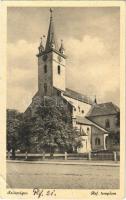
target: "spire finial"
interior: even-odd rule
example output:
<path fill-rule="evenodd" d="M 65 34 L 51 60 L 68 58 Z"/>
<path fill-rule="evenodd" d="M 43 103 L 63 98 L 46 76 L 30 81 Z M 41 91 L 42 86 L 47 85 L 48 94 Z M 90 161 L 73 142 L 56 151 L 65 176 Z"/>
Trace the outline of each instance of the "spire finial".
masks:
<path fill-rule="evenodd" d="M 59 48 L 60 53 L 64 54 L 64 52 L 65 48 L 64 50 L 63 40 L 61 38 L 61 43 L 60 50 Z"/>
<path fill-rule="evenodd" d="M 53 9 L 51 7 L 50 10 L 50 18 L 52 18 Z"/>
<path fill-rule="evenodd" d="M 97 104 L 97 101 L 96 96 L 95 94 L 94 104 Z"/>
<path fill-rule="evenodd" d="M 61 39 L 61 44 L 63 48 L 63 39 Z"/>
<path fill-rule="evenodd" d="M 42 37 L 40 37 L 40 46 L 38 47 L 39 51 L 39 53 L 42 53 L 44 50 L 43 42 L 42 41 Z"/>
<path fill-rule="evenodd" d="M 40 37 L 40 45 L 42 45 L 42 37 Z"/>

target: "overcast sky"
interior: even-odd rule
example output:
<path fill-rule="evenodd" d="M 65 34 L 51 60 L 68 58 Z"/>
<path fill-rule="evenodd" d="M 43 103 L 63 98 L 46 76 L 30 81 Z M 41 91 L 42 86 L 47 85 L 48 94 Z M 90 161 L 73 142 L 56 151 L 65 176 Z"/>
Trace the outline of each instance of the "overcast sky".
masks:
<path fill-rule="evenodd" d="M 53 14 L 54 16 L 55 30 L 58 42 L 63 39 L 67 57 L 66 74 L 66 86 L 69 88 L 87 95 L 92 96 L 96 95 L 99 104 L 107 101 L 111 101 L 119 106 L 119 63 L 119 59 L 120 49 L 119 51 L 120 39 L 119 8 L 114 7 L 102 8 L 103 7 L 95 8 L 88 8 L 55 8 Z M 7 78 L 8 82 L 7 101 L 7 107 L 17 109 L 20 111 L 24 111 L 30 103 L 33 96 L 37 90 L 37 70 L 38 70 L 36 53 L 38 53 L 38 47 L 42 34 L 47 35 L 50 14 L 49 12 L 49 8 L 8 8 L 8 30 L 7 34 L 8 44 L 8 71 Z"/>

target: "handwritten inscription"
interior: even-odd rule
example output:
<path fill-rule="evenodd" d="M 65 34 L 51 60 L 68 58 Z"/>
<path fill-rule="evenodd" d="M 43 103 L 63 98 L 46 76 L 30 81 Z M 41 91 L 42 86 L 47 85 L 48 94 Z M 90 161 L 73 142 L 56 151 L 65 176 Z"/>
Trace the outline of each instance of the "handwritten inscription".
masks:
<path fill-rule="evenodd" d="M 36 188 L 34 189 L 33 190 L 33 195 L 38 197 L 39 198 L 47 196 L 50 197 L 56 196 L 56 192 L 54 188 L 54 190 L 45 190 L 37 188 Z"/>

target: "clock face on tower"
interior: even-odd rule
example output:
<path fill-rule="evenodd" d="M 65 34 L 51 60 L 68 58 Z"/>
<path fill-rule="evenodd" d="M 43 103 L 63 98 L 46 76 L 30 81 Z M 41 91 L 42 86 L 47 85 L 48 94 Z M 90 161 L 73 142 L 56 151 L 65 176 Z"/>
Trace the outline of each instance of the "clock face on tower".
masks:
<path fill-rule="evenodd" d="M 59 54 L 58 56 L 58 61 L 61 62 L 62 60 L 62 58 Z"/>
<path fill-rule="evenodd" d="M 46 61 L 48 57 L 49 56 L 45 55 L 43 57 L 43 61 Z"/>

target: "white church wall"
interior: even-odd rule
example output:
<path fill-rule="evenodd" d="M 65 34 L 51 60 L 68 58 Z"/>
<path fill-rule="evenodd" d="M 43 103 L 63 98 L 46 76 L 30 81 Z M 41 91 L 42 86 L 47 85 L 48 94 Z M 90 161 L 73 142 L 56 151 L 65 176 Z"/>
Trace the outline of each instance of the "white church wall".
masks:
<path fill-rule="evenodd" d="M 62 96 L 74 106 L 73 111 L 73 118 L 76 118 L 76 116 L 79 116 L 83 117 L 87 114 L 91 107 L 91 105 L 89 104 L 87 104 L 83 102 L 77 100 L 66 96 Z"/>
<path fill-rule="evenodd" d="M 64 58 L 60 58 L 62 59 L 60 63 L 58 61 L 58 57 L 59 55 L 55 53 L 53 53 L 52 69 L 53 73 L 53 87 L 55 87 L 61 90 L 65 91 L 65 60 Z M 58 73 L 58 66 L 60 66 L 60 73 Z"/>
<path fill-rule="evenodd" d="M 87 134 L 88 135 L 82 136 L 82 144 L 83 146 L 79 148 L 78 149 L 78 153 L 85 153 L 91 151 L 91 126 L 82 124 L 76 124 L 76 127 L 83 132 Z"/>

